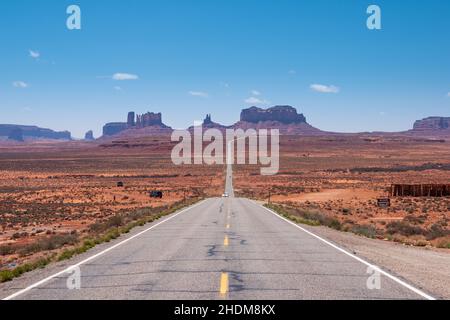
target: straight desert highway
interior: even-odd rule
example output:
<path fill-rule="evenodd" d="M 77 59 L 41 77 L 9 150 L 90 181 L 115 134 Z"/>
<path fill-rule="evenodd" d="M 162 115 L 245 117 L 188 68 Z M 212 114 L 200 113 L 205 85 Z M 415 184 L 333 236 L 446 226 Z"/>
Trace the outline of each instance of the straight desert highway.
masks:
<path fill-rule="evenodd" d="M 226 191 L 230 197 L 208 199 L 152 227 L 147 226 L 135 233 L 135 237 L 106 252 L 96 248 L 81 259 L 97 256 L 79 265 L 81 280 L 79 289 L 68 289 L 67 285 L 69 274 L 57 274 L 58 270 L 44 276 L 38 272 L 28 274 L 12 282 L 2 289 L 2 298 L 19 299 L 276 299 L 425 299 L 426 295 L 405 283 L 401 283 L 383 274 L 380 275 L 380 288 L 368 288 L 367 283 L 370 276 L 367 265 L 275 215 L 252 200 L 233 198 L 231 165 L 227 168 Z M 67 261 L 66 267 L 84 260 Z M 126 239 L 121 238 L 107 246 L 112 246 Z"/>

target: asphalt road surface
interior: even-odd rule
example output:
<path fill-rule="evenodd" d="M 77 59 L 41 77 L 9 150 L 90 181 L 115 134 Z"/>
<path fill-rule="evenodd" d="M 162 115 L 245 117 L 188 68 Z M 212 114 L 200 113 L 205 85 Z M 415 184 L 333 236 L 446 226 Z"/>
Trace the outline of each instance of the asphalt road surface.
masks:
<path fill-rule="evenodd" d="M 226 187 L 230 197 L 208 199 L 196 205 L 121 238 L 104 247 L 85 254 L 82 261 L 77 260 L 67 261 L 68 265 L 78 264 L 80 272 L 80 289 L 69 289 L 67 285 L 70 274 L 56 270 L 56 274 L 43 276 L 39 272 L 26 275 L 24 280 L 18 279 L 10 283 L 8 289 L 3 289 L 2 298 L 17 299 L 321 299 L 417 299 L 432 298 L 399 279 L 388 274 L 368 273 L 368 265 L 357 257 L 285 220 L 251 200 L 233 197 L 231 166 L 228 165 Z"/>

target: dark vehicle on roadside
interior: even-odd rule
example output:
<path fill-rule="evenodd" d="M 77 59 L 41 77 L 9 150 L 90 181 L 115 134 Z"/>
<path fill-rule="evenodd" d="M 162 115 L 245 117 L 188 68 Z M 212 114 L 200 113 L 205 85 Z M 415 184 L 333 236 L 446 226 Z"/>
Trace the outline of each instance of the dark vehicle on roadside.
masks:
<path fill-rule="evenodd" d="M 151 191 L 149 194 L 150 197 L 153 198 L 162 198 L 163 196 L 163 192 L 161 191 Z"/>

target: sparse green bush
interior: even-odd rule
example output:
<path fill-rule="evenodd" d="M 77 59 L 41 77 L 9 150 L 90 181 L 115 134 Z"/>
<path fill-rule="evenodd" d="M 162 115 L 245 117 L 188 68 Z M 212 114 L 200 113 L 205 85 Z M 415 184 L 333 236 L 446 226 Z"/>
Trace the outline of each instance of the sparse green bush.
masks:
<path fill-rule="evenodd" d="M 78 236 L 75 234 L 58 234 L 60 235 L 55 235 L 37 240 L 36 242 L 26 245 L 18 249 L 18 253 L 21 255 L 26 255 L 37 252 L 43 251 L 47 251 L 57 249 L 62 247 L 65 245 L 71 245 L 75 244 L 78 240 Z"/>
<path fill-rule="evenodd" d="M 394 221 L 396 222 L 392 222 L 387 225 L 387 233 L 391 234 L 391 235 L 395 234 L 399 234 L 404 236 L 423 235 L 425 234 L 425 230 L 420 227 L 411 225 L 410 224 L 403 221 Z"/>
<path fill-rule="evenodd" d="M 340 221 L 335 218 L 330 217 L 321 213 L 317 211 L 302 211 L 301 210 L 300 215 L 309 220 L 319 221 L 320 224 L 337 230 L 341 230 L 341 225 Z"/>
<path fill-rule="evenodd" d="M 14 253 L 16 249 L 16 247 L 10 244 L 6 244 L 8 245 L 4 245 L 0 246 L 0 256 L 9 255 Z"/>
<path fill-rule="evenodd" d="M 441 225 L 437 224 L 433 224 L 430 228 L 431 229 L 427 230 L 426 235 L 427 240 L 432 240 L 449 235 L 450 235 L 450 231 L 443 228 Z"/>
<path fill-rule="evenodd" d="M 57 260 L 60 261 L 66 260 L 72 258 L 75 254 L 76 253 L 74 249 L 66 249 L 59 255 Z"/>
<path fill-rule="evenodd" d="M 9 281 L 13 279 L 15 277 L 12 271 L 10 270 L 4 270 L 0 271 L 0 283 Z"/>
<path fill-rule="evenodd" d="M 438 248 L 450 249 L 450 240 L 448 239 L 440 241 L 437 245 Z"/>
<path fill-rule="evenodd" d="M 414 224 L 422 224 L 426 222 L 427 216 L 425 215 L 417 216 L 417 217 L 412 215 L 408 215 L 402 220 L 405 222 L 411 223 Z"/>
<path fill-rule="evenodd" d="M 287 218 L 295 222 L 300 224 L 304 224 L 312 226 L 319 226 L 320 224 L 320 222 L 316 220 L 310 220 L 306 219 L 296 216 L 291 215 L 286 217 Z"/>
<path fill-rule="evenodd" d="M 42 268 L 46 266 L 47 264 L 51 262 L 52 258 L 53 257 L 48 257 L 46 258 L 42 258 L 35 261 L 31 263 L 27 263 L 17 267 L 11 270 L 1 270 L 0 273 L 0 283 L 3 282 L 9 281 L 16 277 L 18 277 L 24 273 L 34 270 L 38 268 Z"/>
<path fill-rule="evenodd" d="M 364 236 L 370 238 L 375 238 L 378 232 L 376 228 L 370 225 L 355 225 L 350 228 L 350 230 L 351 232 L 356 234 Z"/>
<path fill-rule="evenodd" d="M 319 225 L 323 225 L 337 230 L 341 230 L 342 225 L 337 219 L 329 217 L 317 211 L 310 211 L 300 210 L 292 208 L 286 208 L 278 205 L 272 204 L 266 204 L 265 206 L 275 211 L 281 215 L 285 217 L 298 223 L 300 223 L 315 226 Z"/>
<path fill-rule="evenodd" d="M 107 220 L 106 225 L 107 228 L 119 227 L 119 226 L 123 225 L 124 221 L 123 217 L 119 215 L 115 215 Z"/>

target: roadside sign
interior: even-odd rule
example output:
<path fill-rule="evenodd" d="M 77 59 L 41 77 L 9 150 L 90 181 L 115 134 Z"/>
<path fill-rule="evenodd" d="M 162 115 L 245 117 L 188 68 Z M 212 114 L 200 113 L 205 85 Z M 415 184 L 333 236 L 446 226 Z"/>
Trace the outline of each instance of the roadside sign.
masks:
<path fill-rule="evenodd" d="M 391 203 L 390 198 L 378 198 L 377 201 L 377 206 L 381 208 L 387 208 L 391 206 Z"/>

